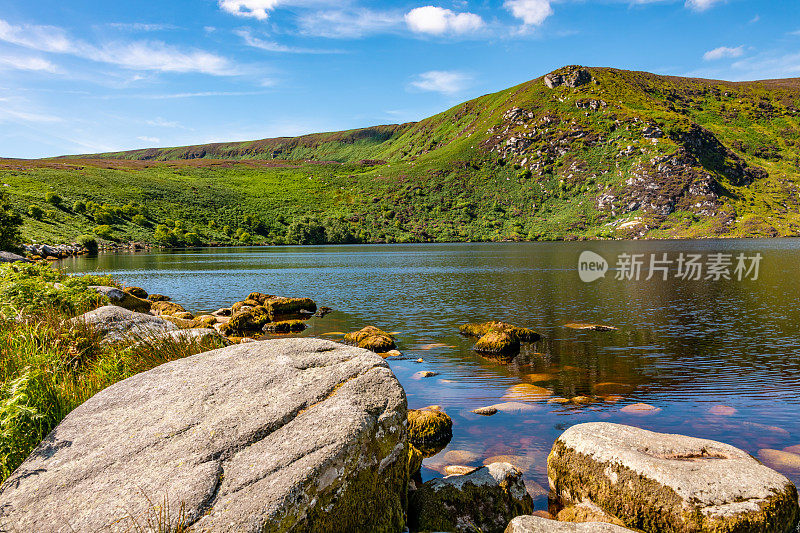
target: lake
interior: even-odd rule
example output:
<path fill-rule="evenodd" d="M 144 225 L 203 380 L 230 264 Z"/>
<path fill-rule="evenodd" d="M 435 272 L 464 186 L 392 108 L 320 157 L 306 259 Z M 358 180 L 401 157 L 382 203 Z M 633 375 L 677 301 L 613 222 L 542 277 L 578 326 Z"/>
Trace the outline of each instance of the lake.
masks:
<path fill-rule="evenodd" d="M 724 441 L 758 456 L 759 451 L 800 445 L 800 301 L 800 240 L 728 240 L 378 245 L 218 249 L 120 254 L 64 260 L 61 265 L 74 272 L 109 272 L 125 283 L 170 296 L 192 312 L 211 311 L 245 298 L 252 291 L 290 296 L 307 296 L 336 311 L 324 318 L 312 319 L 304 335 L 338 339 L 325 333 L 351 331 L 371 324 L 394 333 L 405 360 L 387 359 L 407 393 L 410 408 L 439 404 L 454 420 L 454 438 L 445 450 L 424 461 L 423 478 L 439 476 L 446 462 L 480 465 L 487 458 L 505 459 L 523 469 L 538 510 L 546 507 L 546 457 L 555 439 L 569 426 L 588 421 L 606 421 Z M 509 364 L 477 355 L 471 348 L 475 340 L 458 335 L 460 323 L 497 319 L 540 331 L 545 339 L 524 348 Z M 608 262 L 609 272 L 591 283 L 580 281 L 578 263 L 584 251 L 594 251 Z M 482 418 L 470 410 L 505 401 L 523 402 L 529 408 Z M 567 323 L 597 323 L 615 326 L 616 332 L 567 329 Z M 794 465 L 770 465 L 800 484 L 800 456 Z M 682 254 L 704 268 L 698 280 L 685 278 L 688 261 L 678 262 Z M 570 398 L 595 395 L 596 403 L 548 403 L 552 398 Z M 758 262 L 759 272 L 736 270 L 740 253 L 749 268 Z M 640 279 L 626 266 L 642 262 Z M 439 375 L 420 379 L 415 374 L 424 369 Z M 648 281 L 651 257 L 657 269 Z M 634 279 L 616 280 L 618 273 Z M 628 407 L 640 403 L 651 408 Z"/>

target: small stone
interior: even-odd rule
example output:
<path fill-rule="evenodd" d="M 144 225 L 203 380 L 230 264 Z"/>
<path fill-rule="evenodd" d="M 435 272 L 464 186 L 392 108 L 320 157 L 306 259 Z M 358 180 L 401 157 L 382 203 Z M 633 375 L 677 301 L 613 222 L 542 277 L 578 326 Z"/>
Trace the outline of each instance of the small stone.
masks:
<path fill-rule="evenodd" d="M 423 358 L 419 358 L 414 362 L 419 363 L 424 363 L 424 362 Z"/>
<path fill-rule="evenodd" d="M 394 349 L 396 350 L 391 350 L 387 352 L 380 354 L 378 354 L 385 358 L 390 357 L 401 357 L 402 353 L 398 350 Z"/>
<path fill-rule="evenodd" d="M 599 324 L 577 323 L 568 323 L 563 326 L 570 329 L 582 330 L 599 331 L 615 331 L 619 329 L 612 326 Z"/>
<path fill-rule="evenodd" d="M 437 372 L 429 371 L 419 371 L 412 375 L 412 379 L 420 379 L 437 376 L 438 374 Z"/>
<path fill-rule="evenodd" d="M 491 416 L 497 413 L 498 409 L 494 406 L 487 406 L 483 407 L 470 411 L 473 413 L 483 416 Z"/>
<path fill-rule="evenodd" d="M 473 466 L 455 465 L 448 465 L 444 467 L 445 475 L 467 475 L 473 472 L 479 468 Z"/>

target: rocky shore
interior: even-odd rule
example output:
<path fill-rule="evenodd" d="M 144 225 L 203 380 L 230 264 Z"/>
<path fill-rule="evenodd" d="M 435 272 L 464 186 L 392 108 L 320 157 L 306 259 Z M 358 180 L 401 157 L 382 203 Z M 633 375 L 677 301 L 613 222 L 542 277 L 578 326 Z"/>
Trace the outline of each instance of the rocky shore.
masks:
<path fill-rule="evenodd" d="M 525 481 L 523 471 L 504 456 L 487 459 L 482 467 L 469 466 L 475 460 L 454 449 L 444 454 L 443 477 L 422 481 L 422 460 L 442 452 L 458 430 L 441 405 L 409 410 L 405 392 L 386 361 L 401 354 L 393 335 L 371 325 L 344 335 L 345 344 L 314 338 L 268 338 L 267 333 L 301 331 L 309 319 L 331 312 L 310 299 L 255 293 L 213 313 L 195 315 L 165 295 L 151 294 L 139 287 L 91 286 L 108 304 L 71 320 L 96 332 L 100 343 L 122 346 L 179 338 L 212 338 L 225 347 L 172 361 L 105 388 L 68 414 L 0 487 L 0 532 L 122 531 L 199 531 L 420 532 L 440 531 L 497 533 L 662 531 L 791 532 L 800 520 L 797 489 L 790 481 L 741 450 L 727 444 L 688 436 L 662 434 L 624 425 L 596 422 L 573 425 L 556 440 L 548 457 L 549 509 L 534 509 L 534 483 Z M 488 357 L 501 357 L 541 337 L 537 332 L 498 321 L 461 326 L 462 334 L 477 338 L 474 351 Z M 531 404 L 521 401 L 493 405 L 474 411 L 484 416 L 500 412 L 525 412 Z"/>

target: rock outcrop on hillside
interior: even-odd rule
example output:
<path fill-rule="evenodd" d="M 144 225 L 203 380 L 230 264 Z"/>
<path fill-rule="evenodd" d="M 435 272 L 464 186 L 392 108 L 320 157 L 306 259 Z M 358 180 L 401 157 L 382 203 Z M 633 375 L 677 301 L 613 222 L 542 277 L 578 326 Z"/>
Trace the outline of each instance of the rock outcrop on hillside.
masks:
<path fill-rule="evenodd" d="M 225 532 L 294 531 L 358 531 L 397 532 L 403 529 L 407 482 L 406 397 L 384 359 L 365 350 L 316 339 L 283 339 L 228 347 L 168 363 L 104 389 L 68 415 L 0 488 L 1 525 L 8 532 L 133 531 L 166 504 L 173 519 L 183 518 L 193 531 Z"/>

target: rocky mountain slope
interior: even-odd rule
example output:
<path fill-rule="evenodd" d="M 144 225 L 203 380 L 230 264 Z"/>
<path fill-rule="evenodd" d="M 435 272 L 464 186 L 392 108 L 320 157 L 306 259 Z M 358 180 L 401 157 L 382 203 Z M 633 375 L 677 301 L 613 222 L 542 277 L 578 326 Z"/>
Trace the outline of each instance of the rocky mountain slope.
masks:
<path fill-rule="evenodd" d="M 290 199 L 279 208 L 253 208 L 266 223 L 260 232 L 265 242 L 304 242 L 289 232 L 291 223 L 302 214 L 319 221 L 320 231 L 333 234 L 325 220 L 336 219 L 353 239 L 368 242 L 447 240 L 505 240 L 601 237 L 779 236 L 800 233 L 797 181 L 800 177 L 800 78 L 739 83 L 665 76 L 607 68 L 568 66 L 518 86 L 466 102 L 420 122 L 290 138 L 101 154 L 56 161 L 66 165 L 110 165 L 99 160 L 115 159 L 121 172 L 132 165 L 171 169 L 182 165 L 207 170 L 202 183 L 213 188 L 223 168 L 240 165 L 263 169 L 291 165 L 297 172 L 288 180 L 307 179 L 318 183 L 325 191 L 322 203 Z M 327 235 L 321 241 L 338 242 Z M 269 196 L 262 186 L 258 194 Z"/>

